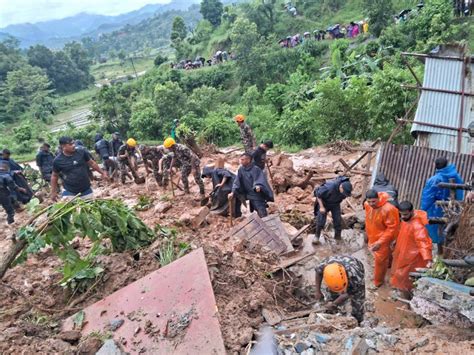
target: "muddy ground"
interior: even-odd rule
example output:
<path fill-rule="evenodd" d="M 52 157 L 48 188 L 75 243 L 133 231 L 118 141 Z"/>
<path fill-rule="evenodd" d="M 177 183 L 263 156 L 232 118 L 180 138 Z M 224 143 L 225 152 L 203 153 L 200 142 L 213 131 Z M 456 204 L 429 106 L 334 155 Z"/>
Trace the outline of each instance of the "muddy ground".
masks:
<path fill-rule="evenodd" d="M 269 270 L 279 263 L 278 256 L 266 250 L 248 251 L 229 235 L 230 226 L 227 218 L 209 215 L 204 226 L 193 229 L 188 223 L 189 214 L 200 209 L 197 187 L 190 176 L 193 197 L 183 196 L 182 191 L 176 191 L 176 196 L 159 188 L 150 176 L 145 186 L 131 183 L 105 186 L 100 182 L 94 182 L 96 197 L 121 199 L 133 207 L 141 193 L 154 198 L 154 205 L 149 210 L 137 213 L 152 229 L 157 224 L 178 229 L 178 240 L 190 244 L 193 248 L 204 247 L 218 308 L 222 333 L 228 353 L 245 353 L 250 343 L 255 340 L 264 319 L 261 312 L 263 308 L 285 315 L 311 309 L 315 265 L 324 257 L 338 253 L 353 254 L 362 259 L 366 266 L 367 286 L 371 286 L 372 260 L 365 247 L 363 230 L 355 229 L 344 230 L 342 244 L 333 243 L 331 231 L 327 234 L 321 246 L 313 247 L 310 235 L 305 236 L 301 248 L 305 251 L 315 251 L 314 255 L 301 264 L 290 267 L 285 273 L 277 273 L 270 277 Z M 27 262 L 8 270 L 0 286 L 0 354 L 34 353 L 95 353 L 102 339 L 82 339 L 80 343 L 69 342 L 60 333 L 61 320 L 160 267 L 156 254 L 160 244 L 159 240 L 137 254 L 129 253 L 106 255 L 99 257 L 105 271 L 105 278 L 85 296 L 72 295 L 59 286 L 60 274 L 56 271 L 60 264 L 59 260 L 48 250 L 29 258 Z M 341 353 L 351 337 L 371 338 L 377 351 L 401 353 L 411 351 L 460 354 L 474 351 L 472 334 L 448 328 L 436 328 L 414 314 L 405 303 L 392 301 L 387 285 L 376 291 L 368 289 L 367 320 L 362 328 L 350 322 L 350 316 L 327 321 L 324 332 L 330 336 L 325 342 L 316 344 L 312 348 L 331 353 Z M 304 169 L 315 168 L 320 170 L 305 188 L 294 187 L 277 195 L 276 200 L 270 207 L 270 213 L 280 213 L 290 233 L 295 231 L 311 220 L 313 207 L 312 191 L 314 186 L 322 182 L 322 177 L 331 177 L 331 172 L 342 167 L 338 160 L 341 156 L 350 164 L 359 156 L 339 146 L 314 148 L 289 157 L 294 167 L 273 165 L 273 174 L 294 168 L 293 177 L 304 178 Z M 292 354 L 298 342 L 315 342 L 313 332 L 302 331 L 291 335 L 278 337 L 281 350 Z M 360 198 L 365 177 L 356 174 L 352 180 L 355 187 L 354 197 L 343 204 L 344 213 L 352 213 L 361 208 Z M 11 242 L 7 238 L 14 228 L 2 228 L 0 235 L 0 252 L 5 252 Z M 235 171 L 238 165 L 238 151 L 226 154 L 226 166 Z M 221 154 L 207 154 L 202 160 L 204 164 L 214 163 Z M 17 215 L 16 227 L 28 220 L 28 214 L 24 212 Z M 86 240 L 76 245 L 83 250 L 90 247 Z M 0 225 L 5 226 L 5 214 L 0 215 Z M 381 335 L 373 330 L 378 327 L 386 328 Z M 299 322 L 294 320 L 285 326 L 290 328 Z M 206 181 L 206 190 L 211 191 L 210 182 Z M 343 329 L 341 324 L 349 321 L 350 325 Z M 359 169 L 365 169 L 362 163 Z"/>

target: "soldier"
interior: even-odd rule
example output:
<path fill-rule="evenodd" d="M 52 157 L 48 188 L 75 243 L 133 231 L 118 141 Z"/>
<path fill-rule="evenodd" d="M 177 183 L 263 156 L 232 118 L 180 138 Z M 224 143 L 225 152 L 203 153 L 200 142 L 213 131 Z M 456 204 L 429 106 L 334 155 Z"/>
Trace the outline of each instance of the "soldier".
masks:
<path fill-rule="evenodd" d="M 136 160 L 135 155 L 137 142 L 133 138 L 129 138 L 126 143 L 121 146 L 118 151 L 118 158 L 119 166 L 121 174 L 121 180 L 124 185 L 126 179 L 127 174 L 128 176 L 127 168 L 129 168 L 135 180 L 137 180 L 139 177 L 136 170 Z"/>
<path fill-rule="evenodd" d="M 235 116 L 234 120 L 236 121 L 240 128 L 240 134 L 242 142 L 244 146 L 245 152 L 249 154 L 252 154 L 255 149 L 256 145 L 256 141 L 254 136 L 250 127 L 246 122 L 245 124 L 245 116 L 240 114 Z"/>
<path fill-rule="evenodd" d="M 139 148 L 142 155 L 147 175 L 150 173 L 149 167 L 151 166 L 155 179 L 159 186 L 167 186 L 162 183 L 165 182 L 166 184 L 168 180 L 168 176 L 165 177 L 163 173 L 163 164 L 165 164 L 168 169 L 171 161 L 171 156 L 167 155 L 168 153 L 164 146 L 162 145 L 155 147 L 149 147 L 141 144 Z M 165 163 L 168 162 L 168 164 Z"/>
<path fill-rule="evenodd" d="M 345 255 L 336 255 L 325 259 L 316 267 L 315 292 L 315 297 L 317 301 L 324 299 L 321 290 L 321 285 L 323 280 L 329 290 L 330 296 L 326 306 L 328 310 L 334 310 L 341 306 L 349 299 L 350 299 L 352 309 L 351 314 L 360 324 L 363 320 L 364 316 L 365 290 L 364 267 L 361 261 L 354 257 Z"/>
<path fill-rule="evenodd" d="M 185 146 L 181 144 L 177 144 L 173 138 L 167 138 L 164 142 L 164 147 L 171 151 L 172 160 L 170 166 L 166 170 L 170 171 L 176 164 L 181 164 L 181 176 L 184 187 L 185 194 L 190 194 L 188 176 L 192 171 L 195 181 L 199 187 L 201 198 L 204 198 L 205 192 L 204 183 L 201 176 L 200 161 L 196 154 L 192 150 Z"/>

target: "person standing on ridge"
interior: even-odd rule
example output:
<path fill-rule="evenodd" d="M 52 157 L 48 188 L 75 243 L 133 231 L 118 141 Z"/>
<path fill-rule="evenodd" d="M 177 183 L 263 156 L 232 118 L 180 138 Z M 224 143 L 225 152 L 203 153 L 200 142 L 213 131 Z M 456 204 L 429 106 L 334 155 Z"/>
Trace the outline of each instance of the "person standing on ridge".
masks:
<path fill-rule="evenodd" d="M 245 121 L 246 120 L 244 115 L 240 114 L 234 117 L 235 122 L 236 121 L 239 126 L 240 130 L 240 134 L 243 146 L 246 153 L 251 154 L 252 154 L 255 149 L 256 145 L 256 141 L 254 136 L 250 127 Z"/>

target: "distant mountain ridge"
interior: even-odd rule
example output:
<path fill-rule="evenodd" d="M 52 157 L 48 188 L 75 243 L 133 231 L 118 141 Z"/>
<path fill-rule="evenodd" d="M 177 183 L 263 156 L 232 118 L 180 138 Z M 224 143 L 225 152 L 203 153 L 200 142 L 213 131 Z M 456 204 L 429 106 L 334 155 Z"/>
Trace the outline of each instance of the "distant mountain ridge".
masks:
<path fill-rule="evenodd" d="M 110 16 L 94 14 L 83 12 L 76 15 L 61 19 L 45 21 L 32 24 L 29 23 L 10 25 L 4 28 L 0 28 L 0 39 L 9 35 L 18 39 L 22 48 L 37 44 L 42 44 L 52 48 L 61 48 L 66 42 L 86 36 L 97 35 L 114 31 L 128 25 L 134 25 L 155 15 L 171 10 L 186 10 L 192 5 L 200 0 L 174 0 L 167 4 L 148 4 L 137 10 L 115 16 Z"/>

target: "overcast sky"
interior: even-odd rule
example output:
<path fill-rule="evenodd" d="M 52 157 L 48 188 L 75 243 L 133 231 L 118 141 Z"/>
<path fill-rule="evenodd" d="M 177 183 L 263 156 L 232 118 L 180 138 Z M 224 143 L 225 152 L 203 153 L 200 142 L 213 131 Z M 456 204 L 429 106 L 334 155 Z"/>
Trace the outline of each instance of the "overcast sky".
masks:
<path fill-rule="evenodd" d="M 53 19 L 59 19 L 82 12 L 94 13 L 108 15 L 116 15 L 138 9 L 147 4 L 156 3 L 168 3 L 172 0 L 0 0 L 0 27 L 4 27 L 10 24 L 24 23 L 28 22 L 33 23 Z"/>

